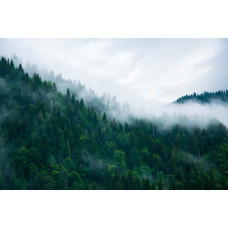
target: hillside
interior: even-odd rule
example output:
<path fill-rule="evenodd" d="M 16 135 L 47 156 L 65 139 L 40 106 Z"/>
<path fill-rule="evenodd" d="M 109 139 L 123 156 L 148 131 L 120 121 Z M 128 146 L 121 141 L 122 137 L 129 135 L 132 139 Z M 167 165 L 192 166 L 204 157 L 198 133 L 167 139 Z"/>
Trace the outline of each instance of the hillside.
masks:
<path fill-rule="evenodd" d="M 105 113 L 97 112 L 93 105 L 86 105 L 83 99 L 80 99 L 68 89 L 65 95 L 57 90 L 55 82 L 43 81 L 37 73 L 30 77 L 24 71 L 21 65 L 16 69 L 13 62 L 2 58 L 0 62 L 0 189 L 149 189 L 228 189 L 228 131 L 222 124 L 210 126 L 206 129 L 189 129 L 178 125 L 168 130 L 162 131 L 153 123 L 138 120 L 131 124 L 122 124 L 114 119 L 110 120 L 109 116 Z"/>
<path fill-rule="evenodd" d="M 40 76 L 42 80 L 50 81 L 55 84 L 59 92 L 66 94 L 68 88 L 72 92 L 78 100 L 83 99 L 83 100 L 87 107 L 93 107 L 97 113 L 102 114 L 102 112 L 107 112 L 109 119 L 116 118 L 121 119 L 126 118 L 126 113 L 129 113 L 129 108 L 127 103 L 121 105 L 117 100 L 115 96 L 111 97 L 110 94 L 103 93 L 103 96 L 98 96 L 93 90 L 89 89 L 84 85 L 82 85 L 80 81 L 75 81 L 64 79 L 60 73 L 56 75 L 53 71 L 49 72 L 45 70 L 40 70 L 36 65 L 32 65 L 28 63 L 23 67 L 26 72 L 31 78 L 36 72 Z M 12 58 L 14 65 L 18 67 L 22 62 L 15 54 Z"/>
<path fill-rule="evenodd" d="M 224 91 L 220 90 L 222 91 L 212 92 L 205 92 L 201 94 L 197 94 L 195 93 L 191 95 L 186 95 L 176 100 L 175 103 L 179 103 L 182 104 L 191 101 L 198 102 L 203 104 L 208 103 L 206 104 L 213 102 L 213 101 L 228 102 L 228 90 Z"/>

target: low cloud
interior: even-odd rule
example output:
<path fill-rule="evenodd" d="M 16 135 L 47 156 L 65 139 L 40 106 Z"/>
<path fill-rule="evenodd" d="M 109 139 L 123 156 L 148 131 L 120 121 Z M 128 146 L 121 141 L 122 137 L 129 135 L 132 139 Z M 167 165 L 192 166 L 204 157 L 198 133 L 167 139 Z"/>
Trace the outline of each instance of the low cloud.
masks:
<path fill-rule="evenodd" d="M 100 98 L 109 104 L 108 114 L 122 121 L 128 121 L 132 118 L 141 118 L 158 123 L 162 128 L 168 128 L 178 123 L 191 127 L 195 126 L 206 127 L 210 124 L 220 122 L 228 126 L 227 114 L 228 108 L 227 104 L 215 100 L 210 104 L 201 104 L 194 102 L 190 102 L 183 104 L 173 104 L 172 102 L 183 95 L 195 92 L 214 91 L 227 88 L 228 81 L 227 76 L 227 39 L 0 39 L 0 55 L 6 56 L 10 58 L 15 54 L 21 59 L 24 69 L 31 75 L 37 71 L 43 79 L 50 80 L 57 82 L 57 88 L 65 94 L 67 88 L 79 92 L 78 96 L 84 99 L 91 105 L 95 104 Z M 130 105 L 122 105 L 127 101 Z M 56 76 L 51 70 L 57 72 Z M 112 99 L 115 94 L 117 99 Z M 107 94 L 102 98 L 103 93 Z M 120 101 L 120 105 L 116 101 Z M 4 88 L 4 83 L 1 83 Z"/>
<path fill-rule="evenodd" d="M 227 75 L 228 71 L 227 67 L 227 53 L 228 43 L 227 39 L 0 39 L 0 55 L 5 55 L 10 58 L 15 54 L 22 59 L 23 67 L 28 62 L 37 65 L 41 71 L 43 68 L 49 72 L 52 70 L 57 74 L 62 73 L 63 78 L 75 81 L 80 81 L 88 87 L 93 89 L 99 95 L 106 93 L 117 96 L 118 100 L 122 102 L 127 101 L 133 104 L 148 101 L 156 101 L 169 103 L 181 96 L 195 92 L 200 93 L 206 91 L 214 91 L 228 88 L 225 88 L 228 82 Z"/>
<path fill-rule="evenodd" d="M 203 104 L 195 102 L 187 102 L 183 104 L 177 104 L 172 103 L 167 105 L 163 105 L 156 103 L 151 104 L 143 108 L 139 109 L 132 108 L 130 112 L 136 117 L 144 119 L 158 123 L 159 126 L 163 128 L 167 128 L 171 127 L 176 124 L 183 125 L 189 127 L 199 127 L 204 128 L 208 127 L 208 125 L 212 124 L 216 124 L 220 122 L 228 127 L 228 121 L 227 117 L 228 109 L 228 103 L 225 103 L 218 101 L 213 100 L 210 104 Z"/>

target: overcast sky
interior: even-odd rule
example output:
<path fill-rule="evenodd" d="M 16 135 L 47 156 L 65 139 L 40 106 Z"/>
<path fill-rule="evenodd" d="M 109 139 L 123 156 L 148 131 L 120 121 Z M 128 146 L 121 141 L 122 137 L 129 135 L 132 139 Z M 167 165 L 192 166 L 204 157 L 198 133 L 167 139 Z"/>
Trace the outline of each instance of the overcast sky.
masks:
<path fill-rule="evenodd" d="M 100 95 L 104 92 L 116 95 L 118 100 L 123 101 L 128 100 L 130 104 L 135 102 L 148 104 L 154 102 L 161 102 L 168 103 L 173 101 L 183 95 L 195 92 L 200 93 L 206 91 L 215 91 L 221 89 L 228 89 L 228 39 L 0 39 L 0 55 L 5 55 L 10 58 L 15 53 L 23 63 L 29 62 L 36 65 L 41 69 L 52 70 L 56 73 L 61 73 L 64 78 L 80 81 Z"/>

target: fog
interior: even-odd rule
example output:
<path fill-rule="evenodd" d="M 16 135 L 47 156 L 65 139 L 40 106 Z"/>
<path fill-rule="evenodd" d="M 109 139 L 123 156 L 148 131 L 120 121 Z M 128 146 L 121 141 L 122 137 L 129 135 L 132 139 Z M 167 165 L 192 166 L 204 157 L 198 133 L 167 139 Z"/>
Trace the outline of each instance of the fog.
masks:
<path fill-rule="evenodd" d="M 175 104 L 173 103 L 165 105 L 155 103 L 148 106 L 146 108 L 138 109 L 131 108 L 131 112 L 134 116 L 158 123 L 160 127 L 165 128 L 165 129 L 171 127 L 177 123 L 189 127 L 194 127 L 207 128 L 209 125 L 218 123 L 219 122 L 223 123 L 226 126 L 228 126 L 228 121 L 227 117 L 228 109 L 228 103 L 223 103 L 219 101 L 214 101 L 209 104 L 203 104 L 195 102 L 187 102 L 184 104 Z"/>
<path fill-rule="evenodd" d="M 227 56 L 228 58 L 228 39 L 0 39 L 0 55 L 13 59 L 16 64 L 22 63 L 23 67 L 31 76 L 37 71 L 43 79 L 55 81 L 58 89 L 65 94 L 67 88 L 78 93 L 78 97 L 86 100 L 87 104 L 96 106 L 101 100 L 105 105 L 104 111 L 110 116 L 122 121 L 130 121 L 130 118 L 140 118 L 155 121 L 164 129 L 178 123 L 190 127 L 194 126 L 205 127 L 212 123 L 220 122 L 228 126 L 227 116 L 228 104 L 217 101 L 207 104 L 201 104 L 194 102 L 190 102 L 183 104 L 174 104 L 173 101 L 182 96 L 188 94 L 214 91 L 227 89 L 228 79 Z M 14 54 L 20 59 L 17 61 Z"/>

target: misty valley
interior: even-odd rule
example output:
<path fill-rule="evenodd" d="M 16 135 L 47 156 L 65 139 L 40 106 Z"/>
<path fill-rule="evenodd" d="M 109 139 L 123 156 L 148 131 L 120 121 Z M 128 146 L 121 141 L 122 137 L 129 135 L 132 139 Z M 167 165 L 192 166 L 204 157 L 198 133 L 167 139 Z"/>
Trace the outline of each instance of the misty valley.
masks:
<path fill-rule="evenodd" d="M 227 111 L 228 91 L 208 92 L 200 94 L 184 95 L 172 103 L 170 109 L 164 109 L 167 114 L 160 118 L 159 114 L 154 118 L 135 114 L 127 104 L 121 105 L 116 98 L 108 95 L 98 96 L 92 90 L 88 90 L 79 83 L 74 83 L 52 73 L 45 75 L 33 66 L 23 66 L 15 60 L 11 60 L 2 57 L 0 61 L 0 189 L 11 190 L 31 189 L 46 190 L 187 190 L 223 190 L 228 189 L 228 146 Z M 198 124 L 202 120 L 196 116 L 194 122 L 188 114 L 193 111 L 210 114 L 211 106 L 215 112 L 215 118 L 206 118 L 204 124 Z M 171 117 L 179 109 L 183 116 Z M 150 107 L 156 111 L 157 107 Z"/>

